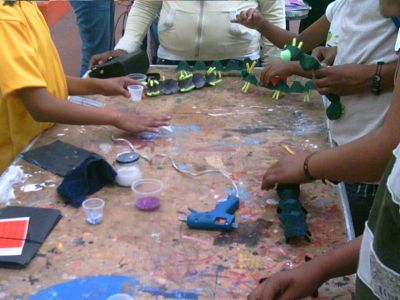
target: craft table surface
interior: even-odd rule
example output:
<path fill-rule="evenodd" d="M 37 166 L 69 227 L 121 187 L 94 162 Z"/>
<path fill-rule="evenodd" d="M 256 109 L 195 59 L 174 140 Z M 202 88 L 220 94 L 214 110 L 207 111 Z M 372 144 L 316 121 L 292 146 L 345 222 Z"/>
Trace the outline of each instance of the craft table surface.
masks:
<path fill-rule="evenodd" d="M 57 125 L 40 136 L 32 148 L 60 140 L 102 155 L 112 164 L 117 153 L 128 150 L 125 144 L 111 142 L 111 135 L 127 138 L 146 154 L 167 153 L 183 168 L 195 171 L 217 168 L 227 170 L 239 185 L 241 204 L 236 216 L 240 226 L 237 230 L 227 233 L 209 231 L 191 230 L 177 218 L 186 215 L 188 206 L 200 211 L 210 210 L 232 189 L 229 181 L 216 173 L 194 178 L 180 174 L 171 167 L 168 161 L 156 161 L 153 166 L 141 160 L 141 169 L 145 176 L 162 180 L 164 185 L 160 210 L 153 212 L 140 212 L 132 205 L 133 195 L 129 187 L 107 186 L 94 195 L 106 201 L 103 223 L 95 226 L 85 223 L 83 211 L 64 204 L 55 191 L 62 178 L 22 160 L 16 161 L 29 176 L 25 181 L 14 186 L 16 197 L 10 204 L 15 205 L 56 208 L 61 210 L 63 217 L 42 246 L 37 257 L 23 270 L 0 269 L 0 299 L 26 299 L 42 290 L 54 285 L 87 276 L 100 275 L 129 275 L 139 282 L 135 287 L 126 286 L 126 292 L 135 293 L 135 299 L 175 298 L 206 299 L 245 299 L 260 278 L 302 263 L 306 255 L 314 257 L 342 244 L 347 240 L 342 206 L 337 187 L 317 182 L 301 185 L 301 200 L 308 212 L 308 223 L 312 234 L 311 243 L 301 239 L 292 244 L 285 243 L 282 227 L 276 212 L 276 191 L 264 192 L 260 190 L 261 179 L 267 166 L 287 153 L 282 145 L 287 145 L 297 152 L 303 149 L 314 150 L 329 146 L 324 111 L 319 95 L 313 92 L 310 103 L 304 103 L 302 94 L 288 95 L 278 101 L 271 99 L 272 91 L 252 86 L 248 94 L 241 93 L 242 80 L 238 77 L 225 77 L 220 85 L 190 92 L 144 99 L 138 105 L 122 97 L 89 97 L 104 102 L 107 107 L 117 107 L 124 110 L 138 107 L 144 111 L 171 114 L 173 132 L 148 141 L 108 126 L 83 126 Z M 345 277 L 330 281 L 320 288 L 320 299 L 350 299 L 354 287 L 352 278 Z M 176 78 L 173 68 L 157 70 L 168 78 Z"/>

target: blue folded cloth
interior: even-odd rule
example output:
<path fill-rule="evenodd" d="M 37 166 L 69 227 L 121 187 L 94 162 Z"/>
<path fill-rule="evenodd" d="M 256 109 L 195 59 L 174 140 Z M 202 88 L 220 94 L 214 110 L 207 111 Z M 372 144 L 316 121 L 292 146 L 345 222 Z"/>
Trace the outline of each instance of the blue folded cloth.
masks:
<path fill-rule="evenodd" d="M 111 166 L 101 157 L 95 154 L 93 154 L 86 159 L 76 168 L 67 173 L 59 187 L 57 188 L 57 192 L 64 198 L 66 203 L 76 207 L 80 206 L 87 196 L 96 192 L 106 185 L 114 182 L 114 180 L 117 174 Z"/>

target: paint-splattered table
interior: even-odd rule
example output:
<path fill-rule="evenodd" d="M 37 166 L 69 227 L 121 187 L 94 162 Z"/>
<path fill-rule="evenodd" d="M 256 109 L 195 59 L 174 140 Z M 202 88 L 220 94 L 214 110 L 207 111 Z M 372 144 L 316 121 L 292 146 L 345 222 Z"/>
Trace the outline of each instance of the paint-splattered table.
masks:
<path fill-rule="evenodd" d="M 114 144 L 110 138 L 112 134 L 129 139 L 144 153 L 168 153 L 183 168 L 198 171 L 220 167 L 229 172 L 239 186 L 241 202 L 236 216 L 240 227 L 231 233 L 191 230 L 177 220 L 191 207 L 201 211 L 209 210 L 231 190 L 230 182 L 216 173 L 194 178 L 177 173 L 167 161 L 159 161 L 151 165 L 142 160 L 141 167 L 144 176 L 161 179 L 164 184 L 161 207 L 157 212 L 140 212 L 132 205 L 133 195 L 129 188 L 109 186 L 95 194 L 106 201 L 104 222 L 96 227 L 84 222 L 83 210 L 65 206 L 55 190 L 62 178 L 23 161 L 16 161 L 30 177 L 14 186 L 17 199 L 12 204 L 19 205 L 56 208 L 62 211 L 63 217 L 41 248 L 38 255 L 25 270 L 0 270 L 0 299 L 24 299 L 36 294 L 32 299 L 104 299 L 114 292 L 123 291 L 135 295 L 135 299 L 171 298 L 182 299 L 244 299 L 257 284 L 259 278 L 294 266 L 303 262 L 306 255 L 313 257 L 346 242 L 346 229 L 342 207 L 337 187 L 318 182 L 302 185 L 301 199 L 308 212 L 308 221 L 312 234 L 311 243 L 302 240 L 286 245 L 281 225 L 276 213 L 277 194 L 273 191 L 267 193 L 260 190 L 260 184 L 263 173 L 271 162 L 287 154 L 282 145 L 287 145 L 295 151 L 328 147 L 324 110 L 318 95 L 314 94 L 311 103 L 304 103 L 301 95 L 287 95 L 279 101 L 271 100 L 271 90 L 252 87 L 247 95 L 239 91 L 243 81 L 238 77 L 226 77 L 219 86 L 206 88 L 188 93 L 147 98 L 137 105 L 120 97 L 93 97 L 109 107 L 115 106 L 121 109 L 131 109 L 136 105 L 145 111 L 170 114 L 173 119 L 173 131 L 150 140 L 128 135 L 114 128 L 103 126 L 68 126 L 58 125 L 45 133 L 35 142 L 34 147 L 59 140 L 99 153 L 112 163 L 117 153 L 129 149 L 123 144 Z M 352 296 L 353 282 L 352 278 L 340 278 L 331 281 L 320 288 L 320 299 L 332 299 L 340 295 L 346 300 Z M 161 69 L 166 78 L 175 76 L 170 69 Z"/>

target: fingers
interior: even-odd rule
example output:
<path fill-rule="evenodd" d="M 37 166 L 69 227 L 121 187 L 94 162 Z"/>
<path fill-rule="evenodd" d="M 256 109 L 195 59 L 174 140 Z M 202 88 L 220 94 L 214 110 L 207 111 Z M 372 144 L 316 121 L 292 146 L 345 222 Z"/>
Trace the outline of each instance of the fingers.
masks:
<path fill-rule="evenodd" d="M 94 65 L 103 64 L 106 60 L 108 56 L 108 52 L 100 54 L 99 54 L 92 56 L 89 62 L 89 69 L 93 67 Z"/>

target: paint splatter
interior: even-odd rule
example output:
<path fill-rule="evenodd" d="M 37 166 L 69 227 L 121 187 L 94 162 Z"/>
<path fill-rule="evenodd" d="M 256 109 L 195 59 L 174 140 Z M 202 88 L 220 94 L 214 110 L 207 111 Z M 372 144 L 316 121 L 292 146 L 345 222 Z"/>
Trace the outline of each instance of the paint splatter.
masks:
<path fill-rule="evenodd" d="M 256 138 L 250 138 L 248 137 L 243 139 L 244 143 L 248 144 L 249 145 L 257 145 L 261 144 L 261 143 L 260 139 Z"/>
<path fill-rule="evenodd" d="M 198 300 L 200 295 L 196 292 L 186 292 L 178 290 L 169 291 L 164 288 L 155 287 L 149 286 L 142 286 L 139 290 L 145 293 L 149 293 L 150 295 L 159 297 L 177 299 L 191 299 Z"/>
<path fill-rule="evenodd" d="M 217 246 L 223 246 L 235 243 L 243 244 L 247 247 L 253 247 L 257 246 L 261 238 L 268 237 L 267 229 L 271 227 L 273 223 L 262 219 L 258 219 L 254 221 L 244 222 L 240 223 L 238 229 L 235 231 L 220 234 L 220 235 L 215 238 L 213 244 Z"/>
<path fill-rule="evenodd" d="M 264 133 L 269 131 L 275 129 L 274 127 L 260 127 L 258 128 L 253 128 L 235 129 L 226 129 L 226 131 L 230 131 L 239 133 L 244 134 L 249 134 L 247 135 L 253 134 Z"/>

